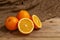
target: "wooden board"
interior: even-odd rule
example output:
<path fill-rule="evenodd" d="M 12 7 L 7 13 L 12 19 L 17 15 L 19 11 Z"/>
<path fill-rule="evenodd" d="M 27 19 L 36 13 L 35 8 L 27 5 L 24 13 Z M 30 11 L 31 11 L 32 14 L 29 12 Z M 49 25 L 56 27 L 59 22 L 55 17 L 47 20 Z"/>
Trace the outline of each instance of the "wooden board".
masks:
<path fill-rule="evenodd" d="M 56 40 L 60 39 L 60 18 L 54 18 L 47 20 L 45 22 L 41 22 L 43 23 L 43 28 L 38 30 L 34 30 L 31 34 L 27 35 L 25 35 L 21 34 L 18 30 L 12 32 L 7 30 L 4 25 L 2 28 L 1 26 L 0 31 L 0 39 L 2 40 L 6 40 L 4 39 L 9 40 L 7 39 L 14 40 L 19 40 L 17 39 L 24 40 L 54 40 L 58 39 Z"/>
<path fill-rule="evenodd" d="M 5 6 L 7 6 L 7 5 L 3 6 L 3 9 L 2 8 L 0 8 L 1 10 L 0 10 L 0 40 L 60 40 L 60 18 L 59 18 L 60 17 L 60 1 L 59 0 L 39 0 L 41 2 L 39 3 L 37 1 L 38 5 L 35 5 L 35 6 L 30 8 L 30 6 L 28 6 L 29 8 L 27 8 L 28 10 L 32 16 L 32 14 L 35 14 L 38 15 L 41 20 L 44 21 L 42 23 L 43 24 L 43 28 L 39 30 L 35 30 L 30 34 L 29 35 L 24 35 L 19 32 L 18 30 L 12 32 L 7 30 L 4 25 L 5 20 L 8 16 L 16 16 L 17 13 L 18 13 L 19 10 L 21 10 L 21 9 L 19 9 L 19 5 L 18 5 L 17 10 L 15 10 L 15 7 L 14 8 L 10 9 L 12 6 L 14 6 L 13 4 L 11 7 L 9 6 L 10 7 L 9 9 L 3 10 L 5 8 Z M 0 7 L 2 7 L 1 4 Z M 36 1 L 35 2 L 33 1 L 35 3 Z M 12 1 L 12 0 L 11 0 Z M 6 7 L 7 8 L 7 7 Z M 30 8 L 30 9 L 29 8 Z M 50 19 L 51 18 L 51 19 Z"/>

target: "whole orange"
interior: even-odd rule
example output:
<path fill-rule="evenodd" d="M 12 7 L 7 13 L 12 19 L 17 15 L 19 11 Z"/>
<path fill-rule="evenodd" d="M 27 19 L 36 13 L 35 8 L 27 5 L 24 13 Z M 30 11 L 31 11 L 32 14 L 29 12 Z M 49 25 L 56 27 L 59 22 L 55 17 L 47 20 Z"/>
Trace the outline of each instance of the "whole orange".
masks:
<path fill-rule="evenodd" d="M 19 20 L 23 18 L 30 18 L 30 16 L 29 12 L 25 10 L 21 10 L 17 15 L 17 17 Z"/>
<path fill-rule="evenodd" d="M 17 29 L 17 27 L 18 19 L 15 17 L 11 16 L 7 18 L 5 22 L 5 25 L 7 29 L 12 31 Z"/>

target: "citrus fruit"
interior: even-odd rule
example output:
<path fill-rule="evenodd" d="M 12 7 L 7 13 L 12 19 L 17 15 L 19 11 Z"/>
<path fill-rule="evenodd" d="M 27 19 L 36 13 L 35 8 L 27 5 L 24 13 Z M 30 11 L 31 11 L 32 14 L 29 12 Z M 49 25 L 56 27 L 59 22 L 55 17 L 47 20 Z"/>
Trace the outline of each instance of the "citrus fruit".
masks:
<path fill-rule="evenodd" d="M 7 29 L 12 31 L 17 29 L 18 27 L 17 28 L 18 19 L 16 17 L 10 16 L 6 19 L 5 24 L 5 25 Z"/>
<path fill-rule="evenodd" d="M 17 17 L 19 20 L 23 18 L 30 18 L 30 16 L 29 12 L 25 10 L 21 10 L 17 15 Z"/>
<path fill-rule="evenodd" d="M 18 29 L 21 33 L 26 34 L 28 34 L 32 32 L 34 28 L 34 24 L 33 24 L 32 20 L 31 20 L 28 18 L 21 18 L 23 19 L 19 20 L 18 25 Z"/>
<path fill-rule="evenodd" d="M 32 19 L 34 23 L 35 26 L 33 27 L 36 29 L 42 28 L 42 23 L 38 16 L 36 15 L 32 15 Z"/>

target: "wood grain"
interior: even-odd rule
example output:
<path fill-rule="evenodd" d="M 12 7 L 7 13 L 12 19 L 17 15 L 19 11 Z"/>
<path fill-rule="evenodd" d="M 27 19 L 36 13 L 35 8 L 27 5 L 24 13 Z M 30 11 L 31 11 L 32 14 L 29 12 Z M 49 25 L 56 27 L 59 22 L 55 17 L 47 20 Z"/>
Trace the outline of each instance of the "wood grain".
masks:
<path fill-rule="evenodd" d="M 19 4 L 18 7 L 15 4 L 11 6 L 11 5 L 10 5 L 7 7 L 7 5 L 4 6 L 4 5 L 1 6 L 1 4 L 5 4 L 5 3 L 10 4 L 10 3 L 7 3 L 10 0 L 3 2 L 4 0 L 2 0 L 0 1 L 0 8 L 1 10 L 0 10 L 0 40 L 60 40 L 60 1 L 59 0 L 39 0 L 39 2 L 37 2 L 38 4 L 37 5 L 34 4 L 36 1 L 35 2 L 33 1 L 33 4 L 32 5 L 34 5 L 34 6 L 25 6 L 30 8 L 27 8 L 27 9 L 25 8 L 24 9 L 28 10 L 32 16 L 32 14 L 35 14 L 40 17 L 39 17 L 42 20 L 43 28 L 39 30 L 34 30 L 31 34 L 28 35 L 24 35 L 20 33 L 17 29 L 16 31 L 10 31 L 6 29 L 4 25 L 5 20 L 8 16 L 16 16 L 17 13 L 18 13 L 18 11 L 20 11 L 21 9 L 20 9 L 21 7 L 19 8 Z M 11 3 L 16 2 L 11 0 Z M 23 8 L 24 6 L 22 7 Z M 39 3 L 39 2 L 41 2 Z M 10 9 L 10 8 L 12 8 Z M 2 2 L 2 3 L 1 2 Z M 2 7 L 3 6 L 3 7 Z M 16 7 L 17 7 L 17 8 Z M 9 9 L 8 9 L 9 8 Z M 6 9 L 6 10 L 5 10 Z"/>
<path fill-rule="evenodd" d="M 43 28 L 39 30 L 35 30 L 31 33 L 32 34 L 26 35 L 21 34 L 18 30 L 14 31 L 13 32 L 9 31 L 5 28 L 4 27 L 0 28 L 0 40 L 1 38 L 10 39 L 10 38 L 13 39 L 18 39 L 25 40 L 23 39 L 28 40 L 33 40 L 34 39 L 35 40 L 40 39 L 38 40 L 43 39 L 41 40 L 46 39 L 50 39 L 48 40 L 53 39 L 51 40 L 56 39 L 54 40 L 59 39 L 60 39 L 60 18 L 54 18 L 47 20 L 44 22 L 43 23 Z"/>

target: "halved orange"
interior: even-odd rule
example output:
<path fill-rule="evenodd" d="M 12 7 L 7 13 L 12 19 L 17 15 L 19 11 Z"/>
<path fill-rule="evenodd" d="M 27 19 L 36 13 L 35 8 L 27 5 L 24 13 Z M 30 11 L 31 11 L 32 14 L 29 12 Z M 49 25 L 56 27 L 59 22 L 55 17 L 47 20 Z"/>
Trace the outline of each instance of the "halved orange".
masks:
<path fill-rule="evenodd" d="M 35 26 L 33 27 L 36 29 L 42 28 L 42 23 L 38 16 L 36 15 L 32 15 L 32 19 L 34 23 Z"/>
<path fill-rule="evenodd" d="M 34 24 L 33 24 L 32 20 L 31 20 L 28 18 L 21 18 L 23 19 L 19 20 L 18 25 L 18 29 L 21 33 L 26 34 L 28 34 L 32 32 L 34 28 Z"/>

